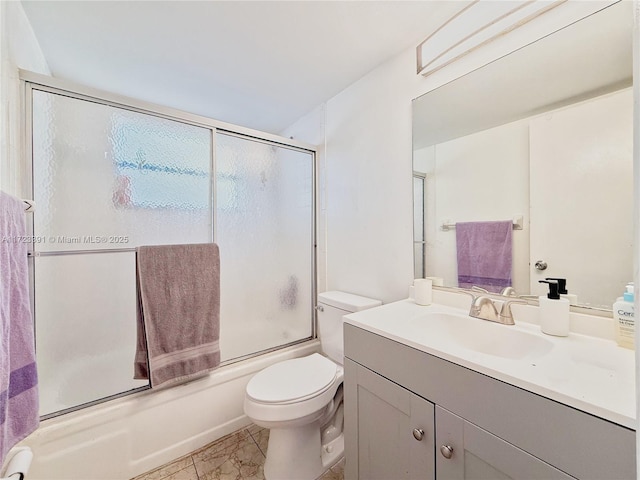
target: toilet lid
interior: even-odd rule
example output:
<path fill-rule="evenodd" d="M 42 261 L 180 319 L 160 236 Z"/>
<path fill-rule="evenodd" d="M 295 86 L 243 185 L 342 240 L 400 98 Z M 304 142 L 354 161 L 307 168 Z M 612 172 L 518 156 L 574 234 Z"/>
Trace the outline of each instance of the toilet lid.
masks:
<path fill-rule="evenodd" d="M 289 402 L 323 392 L 335 379 L 338 365 L 319 354 L 315 353 L 306 357 L 299 358 L 283 361 L 268 367 L 257 374 L 249 381 L 246 391 L 249 396 L 255 400 L 266 403 L 282 403 Z"/>

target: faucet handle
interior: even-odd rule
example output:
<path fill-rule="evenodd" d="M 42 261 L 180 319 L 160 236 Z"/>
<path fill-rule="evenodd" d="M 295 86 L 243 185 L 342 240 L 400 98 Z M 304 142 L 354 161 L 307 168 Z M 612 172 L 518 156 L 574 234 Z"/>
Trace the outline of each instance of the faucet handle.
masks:
<path fill-rule="evenodd" d="M 504 296 L 512 297 L 516 297 L 518 296 L 516 291 L 513 287 L 509 286 L 507 286 L 501 291 L 501 295 Z"/>
<path fill-rule="evenodd" d="M 511 305 L 515 303 L 520 304 L 527 304 L 528 302 L 521 300 L 506 300 L 502 305 L 499 316 L 500 316 L 502 323 L 509 325 L 514 325 L 515 323 L 513 318 L 513 314 L 511 309 Z"/>

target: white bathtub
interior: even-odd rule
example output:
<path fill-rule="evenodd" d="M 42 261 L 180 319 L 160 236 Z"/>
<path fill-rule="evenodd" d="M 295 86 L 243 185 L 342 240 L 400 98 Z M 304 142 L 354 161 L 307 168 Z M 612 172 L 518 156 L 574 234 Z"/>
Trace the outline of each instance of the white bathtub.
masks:
<path fill-rule="evenodd" d="M 220 368 L 206 377 L 187 384 L 160 391 L 145 391 L 44 421 L 38 430 L 21 443 L 32 448 L 34 457 L 28 480 L 48 479 L 81 480 L 103 480 L 129 479 L 197 449 L 250 423 L 243 411 L 243 400 L 246 384 L 254 374 L 275 362 L 319 351 L 319 341 L 311 341 Z"/>

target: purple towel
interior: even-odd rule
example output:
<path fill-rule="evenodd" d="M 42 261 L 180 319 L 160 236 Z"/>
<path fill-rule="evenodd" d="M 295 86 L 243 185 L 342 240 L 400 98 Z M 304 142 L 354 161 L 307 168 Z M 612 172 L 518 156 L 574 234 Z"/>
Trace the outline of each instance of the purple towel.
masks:
<path fill-rule="evenodd" d="M 476 222 L 456 223 L 457 264 L 458 268 L 458 286 L 462 288 L 469 288 L 475 285 L 491 292 L 499 292 L 503 287 L 511 286 L 512 258 L 512 239 L 513 221 L 497 221 L 495 222 Z"/>
<path fill-rule="evenodd" d="M 34 343 L 34 334 L 30 306 L 25 217 L 25 205 L 22 201 L 0 192 L 0 323 L 2 331 L 0 333 L 0 467 L 4 461 L 6 454 L 13 446 L 35 430 L 39 425 L 37 378 Z"/>

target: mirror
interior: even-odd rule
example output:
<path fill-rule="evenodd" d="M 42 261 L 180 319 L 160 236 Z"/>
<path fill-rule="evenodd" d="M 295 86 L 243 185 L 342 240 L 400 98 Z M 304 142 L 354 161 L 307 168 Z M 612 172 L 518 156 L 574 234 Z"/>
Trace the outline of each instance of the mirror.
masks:
<path fill-rule="evenodd" d="M 566 277 L 569 293 L 577 295 L 577 305 L 608 310 L 632 279 L 633 197 L 632 141 L 633 137 L 632 54 L 633 2 L 619 2 L 413 100 L 413 165 L 415 278 L 429 276 L 442 278 L 445 286 L 460 287 L 456 238 L 456 222 L 512 221 L 522 226 L 512 230 L 510 247 L 504 250 L 512 261 L 510 285 L 520 295 L 542 296 L 548 289 L 538 281 L 550 277 Z M 495 249 L 489 243 L 482 248 Z"/>

